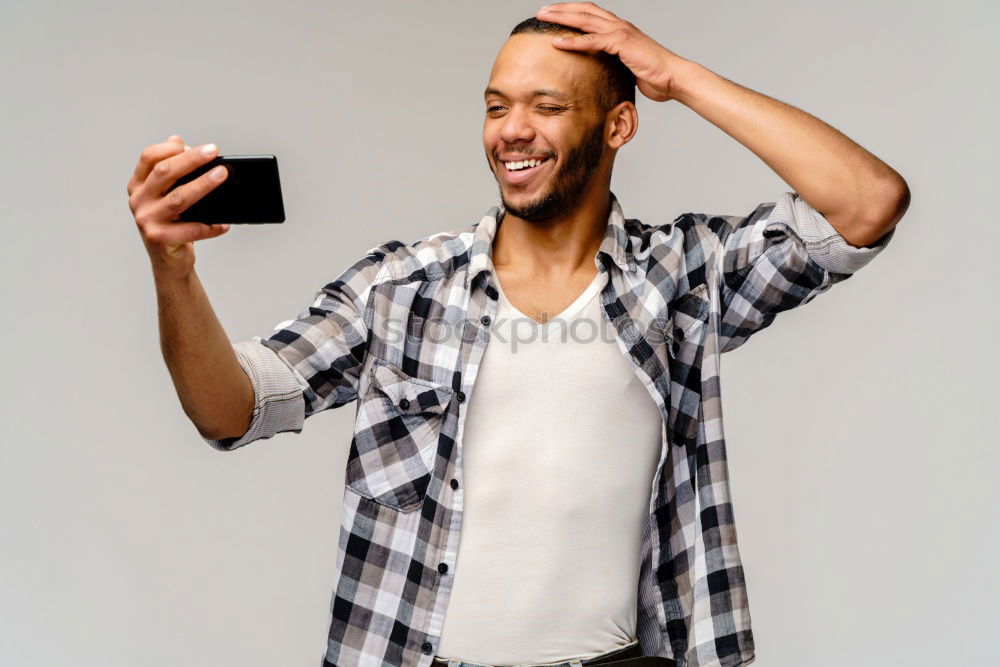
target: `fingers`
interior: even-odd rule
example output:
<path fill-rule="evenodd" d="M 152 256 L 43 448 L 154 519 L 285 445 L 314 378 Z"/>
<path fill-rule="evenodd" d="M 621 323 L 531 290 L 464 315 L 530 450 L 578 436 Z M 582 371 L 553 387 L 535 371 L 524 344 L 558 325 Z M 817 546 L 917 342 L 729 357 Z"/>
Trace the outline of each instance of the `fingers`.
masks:
<path fill-rule="evenodd" d="M 144 186 L 147 195 L 161 196 L 181 177 L 215 158 L 218 151 L 216 144 L 205 144 L 192 150 L 182 150 L 183 143 L 178 141 L 176 147 L 178 152 L 157 162 L 150 171 Z"/>
<path fill-rule="evenodd" d="M 156 273 L 163 275 L 187 276 L 194 265 L 194 242 L 220 236 L 228 231 L 229 224 L 208 225 L 200 222 L 179 222 L 178 215 L 226 180 L 228 172 L 224 166 L 220 166 L 170 191 L 165 192 L 178 179 L 215 158 L 218 150 L 214 143 L 203 146 L 209 150 L 190 149 L 178 135 L 172 135 L 164 142 L 149 146 L 144 149 L 128 187 L 130 208 Z"/>
<path fill-rule="evenodd" d="M 618 28 L 621 22 L 617 19 L 610 19 L 586 12 L 574 11 L 546 11 L 542 13 L 541 9 L 538 13 L 539 18 L 546 21 L 580 29 L 589 32 L 609 32 Z"/>
<path fill-rule="evenodd" d="M 132 176 L 127 184 L 127 191 L 130 196 L 144 183 L 155 165 L 160 161 L 182 151 L 183 143 L 178 135 L 171 135 L 167 141 L 147 146 L 142 151 Z"/>
<path fill-rule="evenodd" d="M 563 3 L 557 3 L 543 7 L 542 9 L 550 11 L 570 11 L 585 12 L 599 16 L 608 19 L 619 19 L 616 15 L 592 2 L 567 2 Z"/>
<path fill-rule="evenodd" d="M 171 135 L 168 139 L 168 141 L 172 140 L 176 140 L 181 142 L 183 145 L 185 151 L 191 149 L 190 145 L 185 144 L 178 135 Z"/>
<path fill-rule="evenodd" d="M 176 221 L 180 214 L 224 182 L 228 176 L 228 172 L 225 166 L 220 165 L 189 182 L 175 188 L 158 199 L 152 207 L 153 214 L 151 219 L 158 220 Z M 194 159 L 200 163 L 209 161 L 211 158 L 207 156 L 195 157 L 191 155 L 201 152 L 195 149 L 176 157 L 182 159 Z M 192 170 L 184 168 L 186 173 Z"/>
<path fill-rule="evenodd" d="M 555 37 L 552 42 L 553 46 L 563 49 L 590 52 L 605 51 L 609 53 L 616 54 L 615 41 L 618 36 L 617 32 L 613 33 L 589 33 L 582 35 L 576 35 Z"/>
<path fill-rule="evenodd" d="M 221 165 L 170 191 L 166 191 L 176 180 L 215 158 L 219 149 L 212 143 L 194 149 L 187 148 L 179 136 L 171 135 L 166 142 L 149 146 L 144 150 L 136 171 L 135 180 L 145 173 L 145 178 L 130 195 L 129 204 L 142 235 L 154 245 L 176 248 L 189 242 L 220 235 L 228 229 L 228 225 L 208 225 L 198 222 L 179 222 L 180 214 L 224 182 L 228 176 L 227 168 Z"/>
<path fill-rule="evenodd" d="M 561 3 L 538 10 L 537 16 L 542 20 L 584 30 L 586 34 L 580 35 L 562 35 L 554 38 L 551 43 L 557 48 L 588 52 L 604 51 L 613 54 L 617 54 L 623 37 L 627 36 L 628 30 L 632 25 L 592 3 Z"/>

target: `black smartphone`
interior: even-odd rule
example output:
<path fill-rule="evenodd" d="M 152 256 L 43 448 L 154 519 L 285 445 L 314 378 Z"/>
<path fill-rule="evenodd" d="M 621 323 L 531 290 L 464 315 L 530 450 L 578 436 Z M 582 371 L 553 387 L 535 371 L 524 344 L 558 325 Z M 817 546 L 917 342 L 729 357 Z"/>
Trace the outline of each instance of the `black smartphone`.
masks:
<path fill-rule="evenodd" d="M 179 221 L 195 221 L 210 224 L 222 223 L 245 224 L 282 223 L 285 218 L 276 157 L 272 155 L 229 155 L 218 157 L 177 179 L 171 190 L 198 177 L 219 165 L 225 166 L 228 172 L 226 180 L 179 214 Z"/>

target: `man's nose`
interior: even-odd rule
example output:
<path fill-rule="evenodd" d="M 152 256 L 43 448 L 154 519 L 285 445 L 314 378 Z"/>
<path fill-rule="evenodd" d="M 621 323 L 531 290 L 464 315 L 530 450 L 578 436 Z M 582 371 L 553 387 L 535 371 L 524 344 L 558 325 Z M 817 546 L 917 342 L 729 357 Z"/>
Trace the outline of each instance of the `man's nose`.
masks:
<path fill-rule="evenodd" d="M 500 136 L 506 143 L 511 144 L 529 142 L 533 140 L 534 136 L 534 132 L 526 111 L 514 108 L 512 108 L 504 117 Z"/>

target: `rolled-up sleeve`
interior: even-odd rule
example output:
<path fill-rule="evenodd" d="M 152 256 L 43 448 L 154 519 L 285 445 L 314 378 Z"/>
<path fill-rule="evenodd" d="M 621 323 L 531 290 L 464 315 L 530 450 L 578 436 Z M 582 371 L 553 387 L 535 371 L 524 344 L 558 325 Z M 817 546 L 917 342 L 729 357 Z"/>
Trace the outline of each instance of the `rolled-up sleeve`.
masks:
<path fill-rule="evenodd" d="M 297 433 L 302 431 L 305 409 L 303 391 L 291 370 L 272 349 L 262 344 L 259 336 L 250 340 L 237 343 L 232 346 L 243 369 L 250 379 L 254 395 L 254 404 L 251 422 L 245 434 L 241 437 L 216 440 L 204 438 L 209 445 L 218 450 L 229 451 L 254 441 L 269 438 L 280 432 L 292 431 Z"/>
<path fill-rule="evenodd" d="M 254 392 L 254 406 L 250 427 L 242 437 L 217 440 L 203 439 L 216 450 L 229 451 L 257 440 L 269 438 L 280 432 L 301 432 L 305 420 L 318 412 L 344 405 L 356 398 L 360 372 L 368 352 L 368 331 L 364 316 L 367 300 L 382 271 L 390 265 L 385 259 L 401 242 L 391 241 L 370 249 L 364 256 L 315 293 L 312 303 L 300 311 L 296 318 L 278 323 L 267 336 L 254 338 L 232 345 L 240 364 L 250 379 Z"/>
<path fill-rule="evenodd" d="M 852 246 L 841 236 L 827 219 L 797 194 L 792 192 L 784 192 L 775 204 L 770 216 L 770 222 L 784 222 L 792 226 L 801 238 L 810 257 L 825 270 L 840 274 L 853 274 L 867 264 L 884 249 L 895 233 L 895 226 L 873 244 L 863 247 Z"/>
<path fill-rule="evenodd" d="M 720 351 L 725 352 L 738 348 L 752 335 L 770 325 L 779 313 L 805 304 L 864 267 L 883 251 L 895 233 L 894 227 L 871 246 L 854 247 L 842 237 L 825 217 L 794 192 L 783 192 L 776 202 L 761 203 L 746 216 L 684 214 L 705 225 L 718 237 L 720 243 L 716 252 L 721 308 L 719 327 Z"/>

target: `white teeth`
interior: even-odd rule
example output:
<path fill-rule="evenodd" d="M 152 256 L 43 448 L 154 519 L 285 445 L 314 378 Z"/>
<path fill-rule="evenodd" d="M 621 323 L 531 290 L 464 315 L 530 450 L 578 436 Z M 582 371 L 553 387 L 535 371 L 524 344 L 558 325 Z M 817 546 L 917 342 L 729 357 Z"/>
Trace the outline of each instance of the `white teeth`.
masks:
<path fill-rule="evenodd" d="M 512 171 L 522 169 L 526 167 L 534 167 L 539 165 L 543 160 L 525 160 L 527 161 L 507 162 L 504 163 L 507 169 Z"/>

